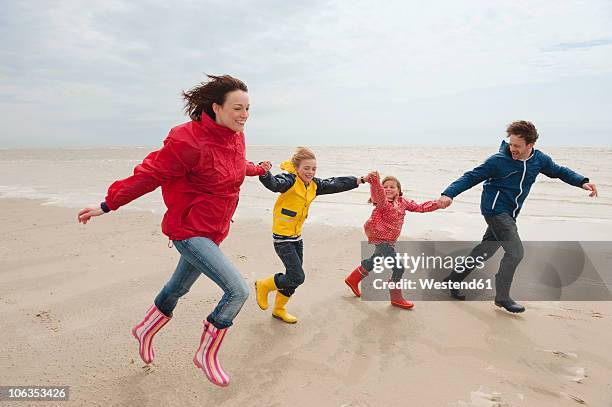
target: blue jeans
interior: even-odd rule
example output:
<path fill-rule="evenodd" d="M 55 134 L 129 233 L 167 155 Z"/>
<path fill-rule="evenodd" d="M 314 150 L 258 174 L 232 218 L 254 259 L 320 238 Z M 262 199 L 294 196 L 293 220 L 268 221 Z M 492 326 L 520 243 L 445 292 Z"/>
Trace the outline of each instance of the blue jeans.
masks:
<path fill-rule="evenodd" d="M 394 245 L 386 242 L 375 244 L 375 250 L 371 257 L 366 259 L 362 260 L 361 265 L 367 272 L 371 272 L 374 267 L 374 262 L 376 258 L 380 257 L 385 258 L 390 257 L 395 259 L 396 253 Z M 391 281 L 396 282 L 400 281 L 405 271 L 403 267 L 398 267 L 397 262 L 395 261 L 392 263 L 394 264 L 391 279 Z"/>
<path fill-rule="evenodd" d="M 242 276 L 236 268 L 225 256 L 216 244 L 206 237 L 194 237 L 184 240 L 172 241 L 181 255 L 178 265 L 174 273 L 155 299 L 155 304 L 162 313 L 170 317 L 177 304 L 179 298 L 186 294 L 200 275 L 204 274 L 208 277 L 224 291 L 222 298 L 211 314 L 207 317 L 207 321 L 221 330 L 232 325 L 234 319 L 246 301 L 249 293 L 247 286 Z"/>
<path fill-rule="evenodd" d="M 278 291 L 289 298 L 295 292 L 296 288 L 305 282 L 305 274 L 303 268 L 303 240 L 289 242 L 274 242 L 274 247 L 277 254 L 283 263 L 286 270 L 285 274 L 277 273 L 274 278 Z"/>
<path fill-rule="evenodd" d="M 499 270 L 495 276 L 496 292 L 496 300 L 501 301 L 510 299 L 510 290 L 516 269 L 522 260 L 524 255 L 524 249 L 517 229 L 516 220 L 507 213 L 503 213 L 493 216 L 485 216 L 485 220 L 488 226 L 480 244 L 475 247 L 471 252 L 469 256 L 475 258 L 481 256 L 486 260 L 493 256 L 501 246 L 504 249 L 505 253 L 501 260 Z M 473 271 L 474 267 L 466 270 L 462 273 L 453 272 L 449 277 L 451 281 L 462 281 Z"/>

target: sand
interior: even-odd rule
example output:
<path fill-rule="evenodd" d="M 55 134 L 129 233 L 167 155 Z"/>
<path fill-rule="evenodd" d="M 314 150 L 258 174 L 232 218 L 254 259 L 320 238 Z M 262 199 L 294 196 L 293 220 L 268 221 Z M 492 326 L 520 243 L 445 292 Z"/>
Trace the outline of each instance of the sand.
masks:
<path fill-rule="evenodd" d="M 87 225 L 76 224 L 76 210 L 43 205 L 35 200 L 0 199 L 0 349 L 0 385 L 70 385 L 70 402 L 5 402 L 1 405 L 124 406 L 350 406 L 608 406 L 612 405 L 612 302 L 526 302 L 526 313 L 515 316 L 495 308 L 491 302 L 418 302 L 412 311 L 399 310 L 385 302 L 364 302 L 352 296 L 342 279 L 360 261 L 358 246 L 363 237 L 360 228 L 335 228 L 307 224 L 304 231 L 306 281 L 289 303 L 289 310 L 299 318 L 297 325 L 284 324 L 258 308 L 252 294 L 227 335 L 220 357 L 232 380 L 229 388 L 217 388 L 191 362 L 199 340 L 202 321 L 218 301 L 222 292 L 203 276 L 179 303 L 172 321 L 156 336 L 157 359 L 148 367 L 138 358 L 137 343 L 130 333 L 174 269 L 179 256 L 159 230 L 160 216 L 143 212 L 120 211 L 94 219 Z M 255 280 L 282 269 L 269 237 L 270 223 L 266 221 L 237 221 L 222 248 L 252 287 Z"/>

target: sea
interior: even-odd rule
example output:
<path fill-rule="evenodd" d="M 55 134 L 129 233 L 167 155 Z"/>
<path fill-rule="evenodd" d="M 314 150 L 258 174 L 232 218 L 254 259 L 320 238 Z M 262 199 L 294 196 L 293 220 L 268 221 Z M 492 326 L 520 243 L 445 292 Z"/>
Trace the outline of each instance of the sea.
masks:
<path fill-rule="evenodd" d="M 113 181 L 131 176 L 134 167 L 150 152 L 160 147 L 139 147 L 62 149 L 0 149 L 0 198 L 24 198 L 41 200 L 43 204 L 77 209 L 92 204 L 99 204 L 104 198 L 108 187 Z M 393 175 L 401 181 L 404 196 L 419 202 L 437 198 L 450 183 L 497 151 L 499 145 L 496 141 L 489 146 L 470 147 L 408 146 L 309 146 L 317 156 L 317 177 L 322 178 L 347 175 L 360 176 L 377 169 L 382 176 Z M 588 238 L 592 229 L 594 240 L 612 239 L 612 148 L 568 147 L 542 147 L 558 164 L 566 166 L 588 177 L 599 187 L 599 198 L 588 198 L 588 192 L 540 174 L 532 189 L 519 218 L 531 227 L 544 227 L 548 224 L 567 224 L 582 230 L 581 238 Z M 339 227 L 361 227 L 372 211 L 372 206 L 368 204 L 369 189 L 366 184 L 344 193 L 317 197 L 311 209 L 308 222 Z M 460 195 L 445 212 L 442 222 L 449 238 L 477 239 L 482 235 L 484 223 L 480 217 L 479 202 L 482 189 L 480 185 Z M 270 219 L 276 195 L 261 185 L 257 177 L 247 177 L 241 189 L 240 200 L 234 221 L 252 219 L 263 220 Z M 280 172 L 279 164 L 292 156 L 295 146 L 259 146 L 247 146 L 247 159 L 256 162 L 271 160 L 274 166 L 272 173 Z M 144 211 L 162 215 L 166 209 L 159 188 L 120 209 L 124 211 Z M 424 214 L 410 214 L 409 218 L 421 232 L 434 228 Z M 439 217 L 433 224 L 441 225 Z M 564 239 L 573 237 L 569 231 Z"/>

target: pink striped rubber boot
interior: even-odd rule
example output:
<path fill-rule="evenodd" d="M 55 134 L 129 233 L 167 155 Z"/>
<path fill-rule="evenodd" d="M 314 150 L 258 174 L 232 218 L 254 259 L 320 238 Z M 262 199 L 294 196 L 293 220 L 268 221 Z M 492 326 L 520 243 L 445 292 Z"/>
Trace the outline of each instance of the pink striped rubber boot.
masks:
<path fill-rule="evenodd" d="M 155 354 L 154 348 L 152 342 L 153 338 L 158 331 L 171 319 L 158 310 L 156 306 L 152 305 L 148 310 L 143 320 L 138 324 L 132 328 L 132 333 L 139 343 L 139 354 L 144 363 L 149 364 L 153 361 Z"/>
<path fill-rule="evenodd" d="M 195 366 L 202 370 L 206 376 L 213 384 L 224 387 L 229 385 L 229 377 L 222 367 L 218 358 L 218 352 L 228 328 L 222 329 L 218 329 L 207 321 L 204 321 L 204 327 L 199 346 L 193 360 Z"/>

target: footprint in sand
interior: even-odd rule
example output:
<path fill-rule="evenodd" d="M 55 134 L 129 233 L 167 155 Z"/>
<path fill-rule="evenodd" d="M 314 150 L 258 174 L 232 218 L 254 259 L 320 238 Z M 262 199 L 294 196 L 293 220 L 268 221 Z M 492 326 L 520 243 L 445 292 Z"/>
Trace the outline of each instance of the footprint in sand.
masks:
<path fill-rule="evenodd" d="M 146 374 L 150 374 L 156 371 L 153 365 L 143 365 L 142 368 L 145 373 Z"/>
<path fill-rule="evenodd" d="M 545 389 L 532 386 L 528 386 L 530 389 L 537 393 L 553 397 L 563 397 L 574 401 L 579 404 L 587 404 L 583 399 L 575 395 L 563 392 L 552 391 Z"/>
<path fill-rule="evenodd" d="M 510 407 L 510 404 L 502 399 L 501 393 L 492 390 L 485 387 L 486 386 L 481 386 L 479 389 L 470 393 L 470 402 L 466 403 L 461 401 L 457 404 L 462 407 Z"/>
<path fill-rule="evenodd" d="M 553 350 L 545 349 L 542 351 L 553 354 L 555 356 L 562 358 L 568 358 L 575 359 L 577 358 L 577 354 L 573 353 L 560 351 L 558 350 Z"/>
<path fill-rule="evenodd" d="M 585 401 L 579 397 L 568 393 L 561 393 L 561 395 L 569 399 L 574 401 L 579 404 L 586 404 L 586 401 Z"/>
<path fill-rule="evenodd" d="M 59 323 L 60 321 L 52 317 L 49 311 L 43 310 L 36 314 L 35 318 L 46 327 L 49 331 L 54 332 L 59 332 L 60 328 L 59 327 Z"/>
<path fill-rule="evenodd" d="M 552 314 L 548 314 L 545 316 L 547 316 L 559 319 L 574 320 L 575 320 L 575 318 L 570 316 L 564 315 Z"/>
<path fill-rule="evenodd" d="M 562 308 L 567 311 L 573 312 L 576 314 L 580 314 L 584 315 L 585 313 L 589 315 L 590 315 L 591 318 L 596 318 L 600 319 L 606 317 L 606 315 L 600 312 L 594 311 L 589 311 L 583 312 L 583 311 L 566 308 Z M 571 320 L 575 320 L 578 318 L 568 315 L 562 315 L 550 313 L 549 313 L 545 315 L 547 316 L 559 319 Z"/>
<path fill-rule="evenodd" d="M 552 371 L 560 377 L 560 378 L 581 384 L 588 376 L 584 367 L 569 367 L 567 366 L 563 367 L 557 366 Z M 551 354 L 558 358 L 569 359 L 577 359 L 578 355 L 574 353 L 566 352 L 555 350 L 548 350 L 544 349 L 543 351 Z M 586 404 L 586 402 L 581 398 L 572 394 L 561 392 L 557 393 L 563 397 L 570 399 L 579 404 Z"/>
<path fill-rule="evenodd" d="M 567 374 L 563 376 L 565 378 L 574 382 L 578 383 L 582 383 L 588 376 L 586 373 L 586 368 L 582 367 L 566 367 L 564 369 Z"/>
<path fill-rule="evenodd" d="M 568 380 L 578 383 L 582 383 L 588 376 L 586 373 L 586 368 L 582 367 L 570 366 L 554 366 L 553 371 L 561 377 Z M 544 349 L 543 351 L 551 354 L 559 358 L 566 359 L 578 359 L 578 355 L 574 353 L 569 352 L 565 352 L 557 350 Z"/>

